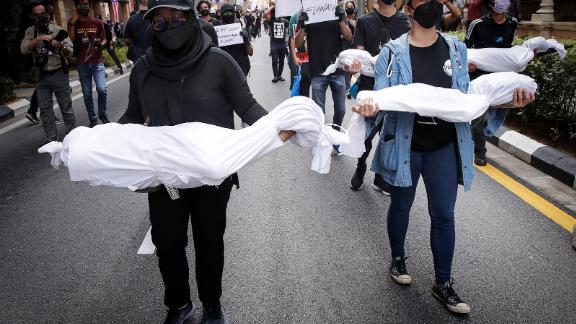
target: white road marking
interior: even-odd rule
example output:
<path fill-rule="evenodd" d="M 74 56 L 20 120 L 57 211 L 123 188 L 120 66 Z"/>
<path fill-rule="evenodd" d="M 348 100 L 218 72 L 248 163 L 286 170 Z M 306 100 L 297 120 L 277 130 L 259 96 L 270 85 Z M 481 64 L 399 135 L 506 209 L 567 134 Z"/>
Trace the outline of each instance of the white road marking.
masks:
<path fill-rule="evenodd" d="M 139 255 L 149 255 L 154 253 L 155 251 L 155 247 L 151 239 L 151 227 L 146 234 L 144 239 L 137 253 Z"/>
<path fill-rule="evenodd" d="M 30 123 L 26 118 L 24 118 L 20 120 L 0 129 L 0 135 L 1 135 L 8 132 L 9 131 L 19 127 L 25 124 Z M 130 73 L 127 73 L 120 76 L 109 81 L 107 81 L 107 85 L 109 85 L 118 81 L 130 75 Z M 78 99 L 83 97 L 82 93 L 81 93 L 71 97 L 72 102 Z M 55 110 L 60 107 L 59 106 L 56 102 L 56 100 L 54 100 L 54 110 Z M 92 92 L 96 91 L 96 87 L 93 87 Z"/>

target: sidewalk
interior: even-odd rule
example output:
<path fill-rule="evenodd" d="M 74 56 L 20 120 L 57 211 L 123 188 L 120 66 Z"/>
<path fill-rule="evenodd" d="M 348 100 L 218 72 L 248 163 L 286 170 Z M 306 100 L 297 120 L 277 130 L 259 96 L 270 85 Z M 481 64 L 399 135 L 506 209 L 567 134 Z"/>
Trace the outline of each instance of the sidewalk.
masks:
<path fill-rule="evenodd" d="M 0 130 L 13 123 L 24 118 L 30 106 L 30 99 L 36 87 L 17 88 L 15 91 L 17 99 L 7 104 L 0 106 Z M 72 91 L 71 96 L 81 93 L 80 83 L 77 70 L 72 68 L 69 73 L 70 85 Z M 120 75 L 120 70 L 116 67 L 108 68 L 105 71 L 107 79 L 111 79 L 114 75 Z M 122 64 L 124 73 L 128 73 L 131 69 L 133 64 L 130 60 Z"/>

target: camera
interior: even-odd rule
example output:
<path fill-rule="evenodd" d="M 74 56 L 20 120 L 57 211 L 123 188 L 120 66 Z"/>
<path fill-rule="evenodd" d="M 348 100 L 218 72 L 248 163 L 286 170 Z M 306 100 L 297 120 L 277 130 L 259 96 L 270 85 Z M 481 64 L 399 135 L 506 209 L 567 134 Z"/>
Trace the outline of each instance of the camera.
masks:
<path fill-rule="evenodd" d="M 38 66 L 42 66 L 47 63 L 48 59 L 52 54 L 53 56 L 53 49 L 51 45 L 46 41 L 42 41 L 36 51 L 34 55 L 32 56 L 34 65 Z"/>

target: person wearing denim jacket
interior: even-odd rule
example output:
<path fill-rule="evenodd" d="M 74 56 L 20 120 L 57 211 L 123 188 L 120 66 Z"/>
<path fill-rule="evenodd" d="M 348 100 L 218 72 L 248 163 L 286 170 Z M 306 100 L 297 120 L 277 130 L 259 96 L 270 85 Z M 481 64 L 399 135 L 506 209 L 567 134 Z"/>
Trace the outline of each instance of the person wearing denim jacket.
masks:
<path fill-rule="evenodd" d="M 413 113 L 379 110 L 370 98 L 357 104 L 352 110 L 366 117 L 376 117 L 383 125 L 371 169 L 382 176 L 392 186 L 390 191 L 391 201 L 387 216 L 387 228 L 392 257 L 390 268 L 390 276 L 397 284 L 410 285 L 412 280 L 406 268 L 406 259 L 404 247 L 410 212 L 414 200 L 419 177 L 424 179 L 431 222 L 430 240 L 434 263 L 435 277 L 432 293 L 450 312 L 464 314 L 470 313 L 470 306 L 462 301 L 454 290 L 451 274 L 455 243 L 454 211 L 459 183 L 466 191 L 470 190 L 473 178 L 473 143 L 469 122 L 449 123 L 436 118 L 427 118 Z M 450 87 L 466 93 L 470 81 L 468 73 L 467 50 L 465 44 L 452 37 L 435 31 L 434 26 L 442 14 L 442 0 L 406 0 L 406 12 L 411 18 L 412 30 L 385 45 L 378 56 L 375 68 L 375 90 L 419 82 L 439 87 Z M 523 107 L 535 98 L 526 90 L 516 89 L 512 102 L 505 107 Z"/>

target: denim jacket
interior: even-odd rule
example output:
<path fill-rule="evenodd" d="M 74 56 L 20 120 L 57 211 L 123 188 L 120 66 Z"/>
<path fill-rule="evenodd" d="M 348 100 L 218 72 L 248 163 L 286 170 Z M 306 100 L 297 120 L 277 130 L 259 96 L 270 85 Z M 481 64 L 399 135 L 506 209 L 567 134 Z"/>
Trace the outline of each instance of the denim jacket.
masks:
<path fill-rule="evenodd" d="M 371 167 L 372 171 L 378 173 L 390 184 L 401 187 L 407 187 L 412 185 L 410 162 L 410 156 L 414 117 L 413 113 L 390 111 L 383 110 L 377 116 L 378 122 L 383 120 L 383 125 L 377 147 Z M 382 48 L 375 67 L 375 86 L 374 90 L 378 90 L 395 85 L 412 83 L 412 74 L 407 33 L 387 44 Z M 474 146 L 469 123 L 460 122 L 455 124 L 459 157 L 459 183 L 464 185 L 465 190 L 470 190 L 473 178 L 473 166 L 472 162 Z M 466 93 L 470 81 L 468 72 L 467 51 L 465 44 L 453 37 L 438 33 L 449 47 L 452 70 L 452 88 Z"/>

